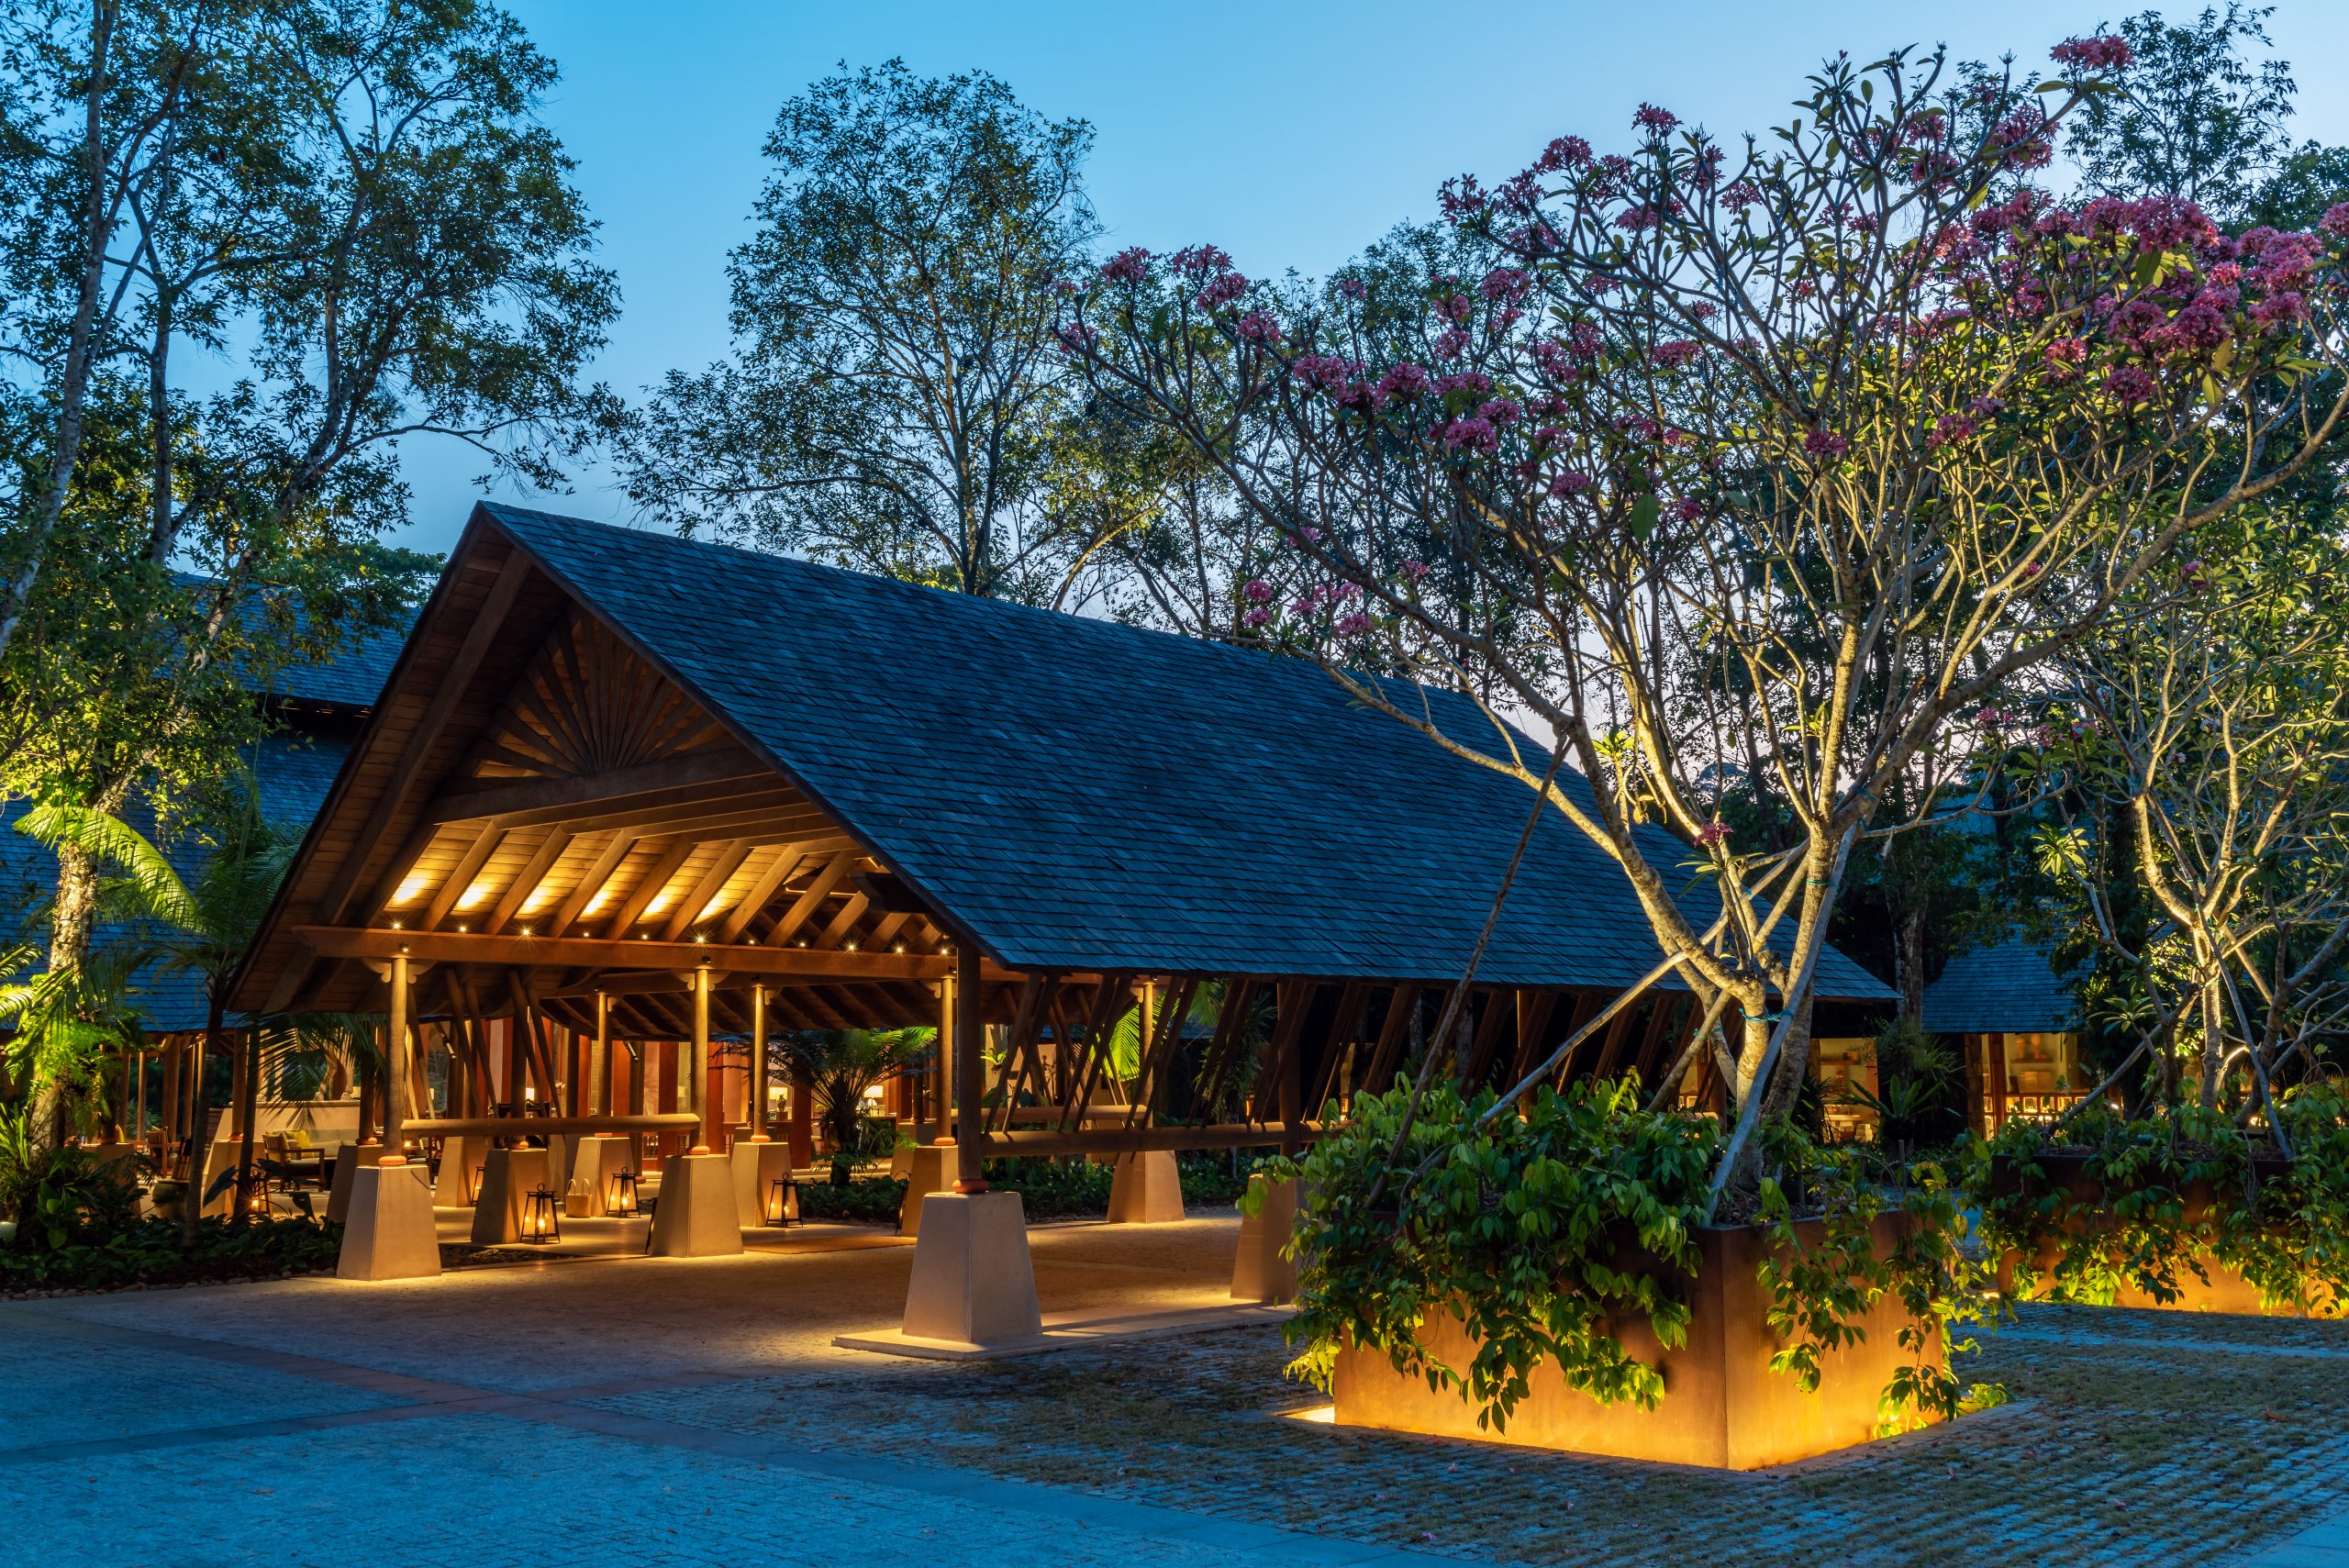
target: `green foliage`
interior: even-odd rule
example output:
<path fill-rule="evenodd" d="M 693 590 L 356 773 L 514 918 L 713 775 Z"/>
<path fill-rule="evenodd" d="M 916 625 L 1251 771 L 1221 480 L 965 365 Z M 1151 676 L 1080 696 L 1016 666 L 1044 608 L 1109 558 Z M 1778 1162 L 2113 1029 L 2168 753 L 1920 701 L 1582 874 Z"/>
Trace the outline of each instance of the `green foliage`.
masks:
<path fill-rule="evenodd" d="M 834 1185 L 846 1184 L 848 1166 L 857 1161 L 887 1153 L 887 1144 L 868 1151 L 863 1124 L 863 1106 L 868 1091 L 903 1074 L 926 1067 L 937 1031 L 930 1029 L 797 1030 L 778 1036 L 770 1044 L 786 1073 L 806 1077 L 812 1090 L 814 1119 L 833 1145 Z"/>
<path fill-rule="evenodd" d="M 142 1220 L 41 1251 L 0 1251 L 0 1290 L 106 1290 L 273 1277 L 288 1273 L 322 1272 L 335 1267 L 343 1228 L 305 1218 L 282 1217 L 234 1223 L 217 1219 L 203 1220 L 194 1246 L 184 1246 L 178 1223 L 159 1219 Z"/>
<path fill-rule="evenodd" d="M 1326 1388 L 1339 1351 L 1351 1343 L 1385 1354 L 1397 1371 L 1464 1394 L 1485 1424 L 1502 1430 L 1541 1362 L 1554 1362 L 1569 1385 L 1607 1402 L 1631 1400 L 1652 1408 L 1664 1394 L 1658 1370 L 1631 1355 L 1609 1328 L 1609 1315 L 1639 1312 L 1664 1346 L 1683 1342 L 1689 1315 L 1669 1281 L 1697 1262 L 1691 1233 L 1703 1216 L 1718 1137 L 1709 1124 L 1641 1111 L 1630 1081 L 1540 1091 L 1528 1113 L 1473 1125 L 1493 1100 L 1489 1091 L 1465 1103 L 1448 1084 L 1431 1092 L 1411 1122 L 1397 1164 L 1418 1179 L 1383 1179 L 1405 1116 L 1409 1090 L 1357 1096 L 1353 1121 L 1297 1161 L 1265 1166 L 1273 1179 L 1303 1178 L 1295 1251 L 1299 1260 L 1299 1311 L 1284 1331 L 1301 1349 L 1290 1373 Z M 1478 1348 L 1466 1367 L 1453 1367 L 1427 1352 L 1419 1329 L 1439 1312 L 1457 1314 Z M 1372 1208 L 1374 1191 L 1396 1207 Z"/>
<path fill-rule="evenodd" d="M 1965 1182 L 1988 1256 L 2014 1260 L 2016 1296 L 2107 1306 L 2128 1289 L 2165 1304 L 2179 1300 L 2187 1275 L 2207 1284 L 2212 1263 L 2242 1274 L 2270 1308 L 2303 1304 L 2316 1311 L 2338 1311 L 2349 1306 L 2349 1097 L 2330 1084 L 2314 1083 L 2283 1100 L 2280 1111 L 2295 1152 L 2290 1161 L 2275 1158 L 2228 1118 L 2190 1102 L 2132 1120 L 2100 1104 L 2076 1113 L 2057 1135 L 2032 1123 L 2011 1121 L 1990 1142 L 1976 1145 Z M 2043 1160 L 2056 1152 L 2080 1155 L 2080 1189 L 2060 1184 Z"/>
<path fill-rule="evenodd" d="M 139 1196 L 136 1180 L 140 1166 L 128 1160 L 100 1163 L 77 1148 L 45 1146 L 32 1136 L 24 1109 L 0 1109 L 0 1213 L 17 1222 L 17 1248 L 19 1252 L 58 1252 L 105 1239 L 135 1218 Z"/>
<path fill-rule="evenodd" d="M 847 1183 L 814 1183 L 799 1186 L 800 1212 L 804 1219 L 896 1225 L 908 1184 L 903 1179 L 885 1177 L 862 1177 Z"/>
<path fill-rule="evenodd" d="M 1858 1321 L 1889 1294 L 1904 1309 L 1897 1342 L 1908 1356 L 1880 1396 L 1879 1430 L 1889 1433 L 2004 1399 L 2003 1389 L 1962 1385 L 1948 1366 L 1979 1343 L 1961 1331 L 1967 1325 L 1990 1325 L 1998 1313 L 1988 1268 L 1964 1247 L 1968 1226 L 1955 1189 L 1938 1162 L 1923 1162 L 1900 1173 L 1907 1179 L 1889 1188 L 1879 1183 L 1865 1151 L 1782 1140 L 1778 1152 L 1807 1195 L 1812 1223 L 1804 1224 L 1780 1179 L 1764 1179 L 1760 1219 L 1775 1245 L 1760 1263 L 1760 1278 L 1770 1295 L 1767 1323 L 1779 1340 L 1771 1369 L 1792 1375 L 1807 1393 L 1819 1389 L 1824 1354 L 1864 1340 Z M 1887 1215 L 1897 1218 L 1889 1240 L 1878 1234 L 1878 1220 Z"/>

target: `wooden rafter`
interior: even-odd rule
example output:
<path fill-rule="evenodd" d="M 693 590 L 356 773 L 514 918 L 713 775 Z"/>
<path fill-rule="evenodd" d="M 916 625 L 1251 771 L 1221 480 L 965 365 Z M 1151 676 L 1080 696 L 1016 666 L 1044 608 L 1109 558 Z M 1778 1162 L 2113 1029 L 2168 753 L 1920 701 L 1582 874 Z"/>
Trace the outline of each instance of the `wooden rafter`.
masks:
<path fill-rule="evenodd" d="M 851 849 L 839 851 L 821 869 L 808 885 L 777 921 L 765 939 L 770 944 L 782 945 L 790 941 L 852 871 L 859 856 L 858 851 Z"/>
<path fill-rule="evenodd" d="M 604 927 L 604 935 L 607 940 L 623 937 L 629 931 L 698 846 L 698 840 L 681 837 L 671 840 L 656 856 L 632 890 L 622 899 Z"/>
<path fill-rule="evenodd" d="M 796 844 L 786 842 L 776 847 L 775 856 L 747 890 L 741 899 L 719 919 L 715 934 L 717 940 L 731 943 L 740 938 L 752 918 L 762 911 L 806 858 L 806 851 Z"/>
<path fill-rule="evenodd" d="M 532 896 L 570 845 L 573 836 L 569 830 L 560 826 L 549 828 L 547 836 L 517 873 L 481 927 L 484 932 L 500 932 Z"/>
<path fill-rule="evenodd" d="M 504 838 L 505 830 L 493 825 L 483 828 L 474 834 L 473 840 L 434 893 L 417 924 L 422 930 L 436 929 L 458 904 Z"/>
<path fill-rule="evenodd" d="M 718 895 L 752 851 L 753 845 L 749 839 L 738 839 L 721 845 L 715 859 L 673 910 L 662 932 L 664 940 L 674 941 L 686 934 L 699 921 L 700 912 Z"/>
<path fill-rule="evenodd" d="M 620 829 L 611 838 L 549 920 L 546 927 L 549 936 L 564 936 L 608 883 L 640 840 L 639 834 Z"/>

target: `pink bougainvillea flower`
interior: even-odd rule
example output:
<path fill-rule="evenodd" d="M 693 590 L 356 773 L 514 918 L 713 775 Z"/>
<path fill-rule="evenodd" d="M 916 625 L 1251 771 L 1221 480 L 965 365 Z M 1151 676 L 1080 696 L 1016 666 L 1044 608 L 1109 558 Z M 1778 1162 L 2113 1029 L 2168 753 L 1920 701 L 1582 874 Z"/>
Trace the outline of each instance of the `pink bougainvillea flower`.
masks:
<path fill-rule="evenodd" d="M 2099 71 L 2115 71 L 2125 69 L 2132 60 L 2132 49 L 2122 37 L 2105 34 L 2070 39 L 2054 46 L 2049 53 L 2056 62 L 2079 70 Z"/>
<path fill-rule="evenodd" d="M 1251 601 L 1256 603 L 1267 603 L 1275 596 L 1275 591 L 1269 583 L 1262 579 L 1251 579 L 1243 584 L 1243 594 Z"/>
<path fill-rule="evenodd" d="M 1119 251 L 1100 268 L 1101 276 L 1108 281 L 1130 284 L 1143 283 L 1148 276 L 1151 253 L 1143 248 L 1134 247 Z"/>

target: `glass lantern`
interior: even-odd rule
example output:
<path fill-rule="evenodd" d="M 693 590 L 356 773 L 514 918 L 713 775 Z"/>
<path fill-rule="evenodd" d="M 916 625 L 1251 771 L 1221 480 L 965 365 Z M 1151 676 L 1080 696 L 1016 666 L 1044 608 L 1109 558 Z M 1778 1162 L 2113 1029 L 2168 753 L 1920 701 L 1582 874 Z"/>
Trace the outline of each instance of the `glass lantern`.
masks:
<path fill-rule="evenodd" d="M 560 1240 L 558 1218 L 559 1196 L 546 1186 L 539 1186 L 527 1195 L 520 1220 L 520 1241 L 537 1244 L 551 1243 Z"/>
<path fill-rule="evenodd" d="M 633 1218 L 638 1216 L 637 1187 L 635 1173 L 625 1166 L 612 1172 L 606 1198 L 606 1213 L 609 1218 Z"/>
<path fill-rule="evenodd" d="M 788 1174 L 775 1178 L 772 1183 L 765 1202 L 763 1223 L 769 1228 L 786 1228 L 801 1220 L 796 1179 Z"/>

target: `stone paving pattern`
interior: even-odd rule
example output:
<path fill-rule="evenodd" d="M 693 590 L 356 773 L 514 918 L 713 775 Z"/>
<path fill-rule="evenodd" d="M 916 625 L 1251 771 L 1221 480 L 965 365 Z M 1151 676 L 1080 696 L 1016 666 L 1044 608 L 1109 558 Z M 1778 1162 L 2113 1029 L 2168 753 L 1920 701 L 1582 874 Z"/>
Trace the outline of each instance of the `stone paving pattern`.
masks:
<path fill-rule="evenodd" d="M 1986 1345 L 1968 1374 L 2006 1384 L 2017 1403 L 1941 1429 L 1756 1475 L 1735 1475 L 1360 1431 L 1283 1417 L 1323 1401 L 1283 1379 L 1278 1331 L 1255 1327 L 980 1364 L 909 1362 L 836 1350 L 831 1335 L 882 1327 L 903 1289 L 909 1248 L 685 1262 L 633 1260 L 484 1271 L 383 1288 L 314 1280 L 33 1302 L 0 1308 L 0 1465 L 11 1500 L 0 1561 L 136 1565 L 318 1564 L 379 1558 L 412 1568 L 594 1562 L 985 1564 L 1330 1563 L 2225 1563 L 2256 1560 L 2260 1568 L 2349 1568 L 2349 1324 L 2039 1307 Z M 1038 1227 L 1036 1268 L 1046 1310 L 1208 1304 L 1220 1297 L 1234 1225 L 1217 1218 L 1165 1228 Z"/>

